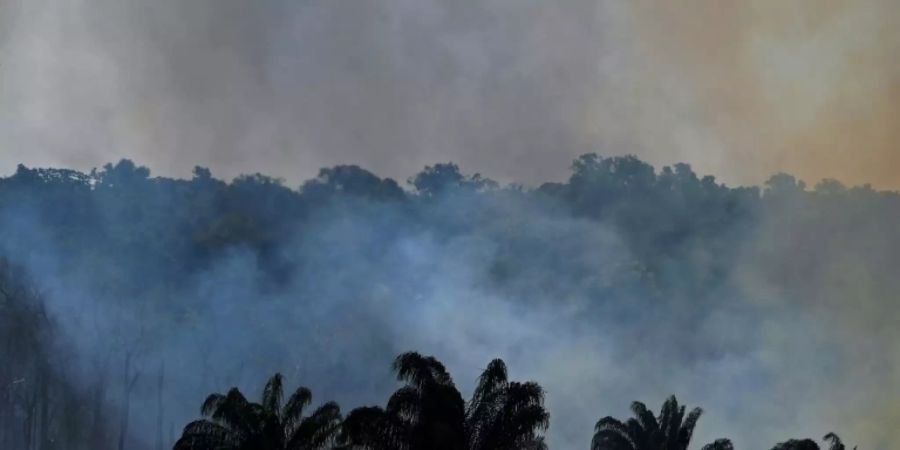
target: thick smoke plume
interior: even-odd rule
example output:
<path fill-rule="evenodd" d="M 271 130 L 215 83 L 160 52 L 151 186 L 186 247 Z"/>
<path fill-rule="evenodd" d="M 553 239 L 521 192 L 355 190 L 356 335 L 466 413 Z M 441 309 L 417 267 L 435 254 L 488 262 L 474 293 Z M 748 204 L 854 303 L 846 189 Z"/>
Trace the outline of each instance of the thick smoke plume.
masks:
<path fill-rule="evenodd" d="M 403 177 L 436 160 L 450 160 L 505 180 L 532 183 L 565 178 L 567 161 L 584 152 L 632 153 L 658 165 L 686 161 L 733 184 L 757 184 L 780 170 L 811 179 L 834 177 L 853 183 L 897 189 L 898 136 L 900 12 L 892 0 L 767 0 L 725 5 L 707 0 L 682 2 L 577 0 L 555 3 L 533 0 L 452 1 L 448 0 L 381 0 L 362 4 L 321 0 L 155 0 L 0 0 L 0 144 L 8 157 L 0 161 L 0 171 L 11 173 L 19 162 L 38 167 L 60 165 L 85 170 L 125 156 L 142 161 L 160 174 L 186 176 L 196 163 L 229 177 L 257 170 L 299 183 L 325 165 L 357 163 L 386 176 Z"/>
<path fill-rule="evenodd" d="M 148 177 L 149 172 L 126 161 L 91 174 L 23 168 L 0 183 L 0 248 L 5 258 L 26 268 L 40 288 L 73 356 L 63 369 L 84 384 L 105 382 L 104 403 L 115 412 L 123 407 L 121 383 L 124 360 L 141 376 L 132 393 L 130 448 L 150 448 L 157 436 L 156 375 L 165 364 L 165 435 L 195 417 L 205 393 L 238 386 L 251 392 L 275 370 L 312 389 L 319 400 L 335 399 L 344 407 L 380 403 L 395 385 L 388 367 L 393 355 L 412 349 L 437 356 L 447 364 L 464 393 L 471 390 L 477 374 L 492 357 L 503 357 L 517 378 L 538 380 L 546 389 L 552 421 L 548 440 L 553 449 L 587 448 L 595 419 L 610 414 L 622 416 L 633 399 L 657 403 L 670 394 L 706 408 L 696 442 L 729 435 L 739 448 L 763 448 L 793 436 L 819 436 L 832 429 L 865 448 L 888 449 L 896 420 L 897 334 L 893 294 L 897 289 L 899 195 L 825 181 L 810 190 L 788 175 L 773 176 L 762 195 L 757 188 L 728 188 L 681 165 L 657 170 L 633 158 L 604 159 L 589 155 L 576 160 L 570 180 L 530 190 L 460 175 L 455 166 L 435 165 L 412 178 L 409 190 L 356 167 L 327 168 L 296 191 L 264 176 L 243 176 L 226 185 L 198 168 L 192 181 Z"/>
<path fill-rule="evenodd" d="M 141 374 L 132 394 L 130 445 L 150 449 L 158 438 L 155 377 L 164 372 L 165 439 L 195 415 L 204 394 L 236 385 L 251 390 L 275 370 L 346 407 L 380 402 L 394 386 L 387 363 L 399 352 L 414 349 L 443 359 L 465 392 L 488 359 L 503 356 L 516 378 L 538 380 L 548 389 L 552 448 L 585 448 L 597 417 L 624 414 L 631 399 L 659 403 L 668 393 L 705 408 L 697 442 L 728 434 L 740 448 L 763 448 L 791 436 L 818 436 L 831 429 L 867 449 L 888 448 L 899 420 L 897 323 L 898 207 L 896 194 L 829 181 L 804 188 L 788 176 L 765 178 L 781 170 L 811 181 L 827 177 L 889 189 L 899 189 L 900 3 L 888 0 L 798 0 L 652 2 L 499 0 L 383 0 L 368 2 L 313 0 L 0 0 L 0 173 L 0 257 L 32 278 L 47 306 L 54 334 L 34 339 L 36 348 L 57 355 L 54 386 L 87 386 L 70 400 L 101 404 L 119 417 L 125 355 L 134 355 L 129 370 Z M 603 160 L 570 160 L 587 151 L 637 155 L 659 167 L 683 160 L 740 188 L 725 188 L 681 166 L 654 172 L 632 159 L 617 160 L 627 175 L 607 177 Z M 503 181 L 500 189 L 478 177 L 406 184 L 402 182 L 428 164 L 449 159 Z M 125 157 L 147 165 L 161 178 L 126 163 L 89 173 L 92 168 Z M 288 181 L 250 175 L 226 183 L 193 166 L 209 167 L 222 180 L 257 171 Z M 82 172 L 17 170 L 19 162 L 31 167 L 68 167 Z M 316 172 L 340 164 L 358 164 L 397 183 L 348 167 Z M 97 436 L 120 429 L 113 419 Z"/>

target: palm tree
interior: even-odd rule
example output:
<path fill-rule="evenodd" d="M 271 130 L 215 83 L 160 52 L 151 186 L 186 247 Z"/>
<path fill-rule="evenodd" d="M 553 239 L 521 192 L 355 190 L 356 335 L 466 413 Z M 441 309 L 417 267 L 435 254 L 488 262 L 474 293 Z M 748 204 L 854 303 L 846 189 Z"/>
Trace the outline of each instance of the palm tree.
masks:
<path fill-rule="evenodd" d="M 796 439 L 792 439 L 785 442 L 780 443 L 773 447 L 773 450 L 819 450 L 820 448 L 816 442 L 811 439 L 804 439 L 800 440 Z M 845 446 L 839 436 L 834 433 L 827 433 L 823 439 L 829 443 L 829 450 L 845 450 Z M 857 450 L 855 446 L 853 450 Z"/>
<path fill-rule="evenodd" d="M 591 446 L 591 450 L 687 450 L 695 427 L 702 413 L 701 408 L 695 408 L 686 414 L 686 406 L 679 405 L 675 397 L 671 396 L 663 404 L 660 415 L 656 417 L 642 402 L 632 402 L 631 409 L 635 416 L 623 422 L 611 417 L 604 417 L 597 422 Z M 728 439 L 721 439 L 704 448 L 713 449 L 729 449 L 733 447 Z"/>
<path fill-rule="evenodd" d="M 350 413 L 344 422 L 340 440 L 346 449 L 385 450 L 542 450 L 547 449 L 539 432 L 547 428 L 549 417 L 543 407 L 543 390 L 534 382 L 521 383 L 508 381 L 505 364 L 499 359 L 492 361 L 482 375 L 470 402 L 466 405 L 444 366 L 434 358 L 411 352 L 396 357 L 393 366 L 398 379 L 406 383 L 392 395 L 386 408 L 375 407 L 357 408 Z"/>
<path fill-rule="evenodd" d="M 309 416 L 303 416 L 304 408 L 310 404 L 312 395 L 309 389 L 300 386 L 283 405 L 283 382 L 281 374 L 275 373 L 265 385 L 260 403 L 249 402 L 237 388 L 233 388 L 225 394 L 212 393 L 201 406 L 201 413 L 208 418 L 192 422 L 186 426 L 180 439 L 176 442 L 174 450 L 323 450 L 331 447 L 341 422 L 340 408 L 333 402 L 324 403 Z"/>
<path fill-rule="evenodd" d="M 824 440 L 828 441 L 830 445 L 829 446 L 829 450 L 845 450 L 845 446 L 839 436 L 832 432 L 830 432 L 824 436 Z M 854 445 L 853 450 L 855 450 L 858 448 Z"/>
<path fill-rule="evenodd" d="M 705 445 L 701 450 L 734 450 L 734 447 L 732 443 L 729 439 L 717 439 L 712 443 Z"/>
<path fill-rule="evenodd" d="M 406 383 L 391 396 L 385 409 L 375 407 L 359 408 L 351 412 L 344 424 L 341 440 L 346 449 L 432 450 L 463 450 L 465 446 L 463 421 L 465 414 L 464 402 L 445 367 L 434 357 L 426 357 L 414 352 L 398 355 L 393 364 L 393 368 L 397 375 L 397 380 Z"/>
<path fill-rule="evenodd" d="M 397 414 L 391 413 L 380 407 L 360 407 L 351 411 L 343 421 L 338 439 L 341 444 L 335 449 L 344 450 L 404 450 L 409 448 L 405 428 L 406 424 L 401 421 Z"/>
<path fill-rule="evenodd" d="M 467 407 L 465 426 L 469 450 L 499 450 L 542 449 L 547 448 L 538 432 L 546 430 L 549 424 L 549 415 L 543 407 L 543 389 L 535 382 L 509 382 L 506 365 L 501 359 L 494 359 L 479 377 L 479 382 Z"/>
<path fill-rule="evenodd" d="M 819 446 L 811 439 L 792 439 L 778 444 L 771 450 L 819 450 Z"/>

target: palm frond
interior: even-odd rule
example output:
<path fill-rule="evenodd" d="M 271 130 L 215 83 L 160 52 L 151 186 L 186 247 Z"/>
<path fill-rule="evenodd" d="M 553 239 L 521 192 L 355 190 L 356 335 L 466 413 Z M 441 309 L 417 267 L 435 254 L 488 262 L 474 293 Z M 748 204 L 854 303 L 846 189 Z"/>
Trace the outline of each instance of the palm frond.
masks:
<path fill-rule="evenodd" d="M 504 411 L 510 418 L 516 422 L 516 427 L 520 433 L 532 434 L 538 431 L 545 431 L 549 426 L 549 415 L 544 408 L 544 391 L 537 383 L 531 382 L 520 383 L 514 382 L 509 385 Z"/>
<path fill-rule="evenodd" d="M 339 431 L 337 440 L 344 448 L 351 449 L 382 450 L 405 450 L 407 446 L 405 438 L 406 430 L 402 429 L 390 413 L 379 407 L 360 407 L 351 411 L 344 420 Z"/>
<path fill-rule="evenodd" d="M 231 388 L 226 395 L 217 394 L 213 394 L 207 397 L 202 406 L 201 411 L 203 415 L 208 417 L 214 422 L 225 426 L 235 431 L 243 433 L 248 433 L 250 429 L 258 426 L 259 417 L 259 413 L 252 403 L 248 402 L 241 392 L 236 388 Z"/>
<path fill-rule="evenodd" d="M 426 357 L 416 352 L 408 352 L 400 355 L 396 358 L 393 364 L 393 369 L 397 374 L 397 380 L 405 382 L 420 389 L 430 384 L 449 385 L 453 384 L 452 379 L 443 364 L 433 357 Z"/>
<path fill-rule="evenodd" d="M 623 423 L 617 419 L 607 416 L 599 420 L 595 426 L 595 432 L 591 444 L 591 450 L 635 450 L 636 448 L 631 438 L 631 434 L 629 428 Z"/>
<path fill-rule="evenodd" d="M 659 425 L 655 416 L 642 402 L 636 401 L 631 404 L 631 409 L 641 427 L 646 435 L 652 435 L 658 432 L 659 428 Z"/>
<path fill-rule="evenodd" d="M 665 400 L 661 408 L 658 420 L 659 427 L 663 430 L 667 429 L 671 423 L 672 419 L 679 407 L 676 397 L 672 395 Z"/>
<path fill-rule="evenodd" d="M 414 421 L 419 414 L 421 405 L 421 396 L 419 391 L 413 387 L 409 386 L 404 386 L 399 389 L 389 398 L 386 410 L 391 413 L 408 421 Z"/>
<path fill-rule="evenodd" d="M 650 449 L 656 436 L 653 434 L 647 433 L 638 418 L 630 418 L 624 423 L 628 430 L 628 434 L 635 449 L 640 450 Z"/>
<path fill-rule="evenodd" d="M 702 447 L 702 450 L 734 450 L 733 443 L 728 439 L 722 438 L 716 440 L 713 442 Z"/>
<path fill-rule="evenodd" d="M 486 408 L 495 403 L 494 399 L 504 391 L 508 384 L 507 374 L 507 370 L 504 362 L 498 358 L 489 363 L 487 367 L 479 377 L 478 382 L 471 399 L 467 407 L 467 416 L 479 414 L 484 414 Z"/>
<path fill-rule="evenodd" d="M 294 391 L 288 399 L 284 406 L 282 414 L 282 419 L 286 424 L 291 425 L 298 423 L 302 417 L 304 409 L 311 403 L 312 398 L 312 394 L 310 389 L 301 386 Z"/>
<path fill-rule="evenodd" d="M 265 386 L 263 391 L 261 404 L 265 412 L 271 415 L 278 416 L 281 412 L 281 404 L 283 397 L 283 376 L 279 373 L 275 373 L 268 381 Z"/>
<path fill-rule="evenodd" d="M 290 431 L 285 450 L 316 450 L 328 448 L 335 442 L 342 419 L 339 406 L 334 402 L 327 402 L 315 410 L 309 417 L 303 418 L 295 429 Z"/>
<path fill-rule="evenodd" d="M 241 440 L 239 436 L 221 425 L 205 420 L 199 420 L 190 423 L 185 426 L 181 437 L 174 445 L 173 450 L 229 450 L 238 448 Z"/>
<path fill-rule="evenodd" d="M 211 416 L 219 407 L 225 400 L 225 396 L 218 393 L 214 393 L 209 395 L 203 403 L 201 407 L 201 415 L 206 416 Z"/>
<path fill-rule="evenodd" d="M 477 386 L 473 398 L 473 402 L 477 402 L 478 400 L 499 390 L 505 388 L 508 383 L 507 367 L 501 359 L 493 359 L 479 377 Z"/>
<path fill-rule="evenodd" d="M 818 444 L 814 441 L 810 439 L 804 439 L 800 440 L 796 439 L 792 439 L 778 444 L 771 450 L 819 450 Z"/>
<path fill-rule="evenodd" d="M 683 404 L 670 411 L 666 420 L 665 424 L 662 425 L 666 441 L 666 448 L 669 450 L 686 450 L 686 447 L 681 447 L 680 436 L 683 423 L 683 419 L 687 408 Z"/>
<path fill-rule="evenodd" d="M 518 447 L 522 450 L 549 450 L 542 436 L 539 436 L 526 440 L 523 442 L 519 443 Z"/>
<path fill-rule="evenodd" d="M 687 449 L 690 443 L 695 428 L 703 412 L 701 408 L 698 407 L 691 410 L 687 415 L 682 423 L 681 428 L 678 434 L 679 449 Z"/>
<path fill-rule="evenodd" d="M 492 432 L 498 426 L 496 418 L 506 402 L 508 385 L 507 370 L 505 363 L 499 359 L 492 360 L 479 377 L 478 382 L 471 399 L 466 407 L 465 416 L 465 427 L 470 449 L 482 449 Z"/>

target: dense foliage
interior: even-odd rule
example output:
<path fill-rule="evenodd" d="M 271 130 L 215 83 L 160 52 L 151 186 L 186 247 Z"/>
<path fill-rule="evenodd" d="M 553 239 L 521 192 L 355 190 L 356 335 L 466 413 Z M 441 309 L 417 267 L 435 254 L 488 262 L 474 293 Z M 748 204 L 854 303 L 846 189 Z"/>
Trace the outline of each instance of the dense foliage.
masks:
<path fill-rule="evenodd" d="M 393 366 L 399 380 L 406 383 L 390 397 L 386 408 L 374 407 L 355 408 L 342 422 L 339 408 L 332 402 L 324 404 L 309 417 L 302 418 L 302 408 L 310 403 L 311 393 L 307 388 L 298 388 L 285 405 L 281 406 L 281 374 L 274 375 L 267 384 L 260 403 L 250 403 L 234 388 L 226 394 L 211 394 L 200 410 L 211 419 L 192 422 L 186 426 L 182 437 L 175 445 L 174 450 L 512 450 L 547 450 L 540 433 L 548 428 L 549 415 L 544 409 L 542 388 L 534 382 L 508 382 L 505 364 L 499 359 L 491 361 L 480 377 L 477 388 L 468 402 L 464 402 L 445 367 L 435 358 L 409 352 L 397 357 Z M 642 402 L 634 402 L 631 407 L 635 417 L 623 422 L 611 416 L 598 420 L 590 450 L 687 450 L 702 411 L 699 407 L 689 411 L 672 396 L 664 402 L 660 414 L 656 417 Z M 793 439 L 776 445 L 772 450 L 819 450 L 818 444 L 810 439 Z M 702 450 L 734 450 L 729 439 L 717 439 Z M 830 443 L 829 450 L 846 450 L 838 435 L 829 432 L 824 439 Z"/>
<path fill-rule="evenodd" d="M 152 177 L 149 170 L 126 160 L 90 172 L 22 167 L 0 182 L 0 257 L 4 258 L 0 303 L 0 448 L 36 450 L 170 447 L 187 412 L 172 404 L 187 401 L 199 386 L 228 384 L 245 365 L 216 355 L 219 348 L 260 358 L 259 370 L 277 369 L 282 354 L 311 359 L 357 347 L 364 358 L 356 367 L 372 367 L 398 347 L 365 310 L 382 308 L 383 296 L 418 301 L 419 285 L 394 275 L 395 249 L 422 235 L 437 249 L 416 261 L 423 272 L 457 280 L 457 273 L 442 273 L 439 251 L 492 249 L 465 278 L 487 294 L 515 299 L 521 304 L 574 310 L 581 321 L 601 323 L 610 315 L 624 325 L 620 342 L 654 343 L 655 348 L 694 359 L 730 351 L 746 343 L 665 333 L 694 322 L 712 305 L 738 295 L 733 273 L 749 252 L 758 276 L 775 286 L 782 297 L 871 313 L 860 322 L 875 329 L 895 323 L 896 315 L 845 304 L 845 294 L 881 299 L 900 288 L 900 278 L 881 275 L 899 253 L 900 195 L 864 187 L 849 188 L 829 179 L 811 189 L 787 174 L 774 175 L 763 187 L 727 187 L 680 164 L 658 170 L 634 157 L 604 158 L 590 153 L 574 161 L 570 179 L 537 187 L 503 186 L 480 175 L 464 175 L 453 163 L 428 166 L 405 186 L 355 166 L 328 167 L 296 189 L 263 174 L 245 175 L 226 183 L 199 166 L 190 180 Z M 384 406 L 352 410 L 344 420 L 330 403 L 303 417 L 309 395 L 280 404 L 280 377 L 272 379 L 259 405 L 234 390 L 207 402 L 208 421 L 195 423 L 184 436 L 214 432 L 240 448 L 297 448 L 328 443 L 386 448 L 496 448 L 540 448 L 548 419 L 542 408 L 543 391 L 537 384 L 508 381 L 502 361 L 490 362 L 472 399 L 464 401 L 441 363 L 410 353 L 397 359 L 394 368 L 403 385 Z M 685 450 L 698 412 L 686 413 L 671 399 L 655 423 L 642 405 L 636 422 L 605 418 L 598 424 L 594 448 Z M 239 321 L 243 303 L 270 316 L 260 327 Z M 634 318 L 648 310 L 667 326 L 650 326 Z M 190 387 L 170 380 L 183 372 L 197 375 Z M 866 274 L 865 292 L 848 287 L 857 274 Z M 839 252 L 845 259 L 838 274 L 827 257 Z M 231 422 L 229 408 L 239 408 L 245 422 Z M 335 370 L 335 385 L 347 385 L 346 372 Z M 804 441 L 789 441 L 778 448 L 806 448 Z M 184 347 L 196 337 L 197 353 L 188 353 Z M 328 321 L 333 313 L 347 319 L 338 325 Z M 709 448 L 730 448 L 728 442 L 715 442 Z M 222 316 L 230 320 L 220 328 L 213 327 Z"/>

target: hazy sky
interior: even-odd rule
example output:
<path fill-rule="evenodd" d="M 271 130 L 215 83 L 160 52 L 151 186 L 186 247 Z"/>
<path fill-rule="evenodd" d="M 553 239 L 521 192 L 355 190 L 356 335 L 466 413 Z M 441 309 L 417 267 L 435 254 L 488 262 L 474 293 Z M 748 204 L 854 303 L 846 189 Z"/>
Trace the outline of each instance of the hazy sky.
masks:
<path fill-rule="evenodd" d="M 364 2 L 333 0 L 0 0 L 0 174 L 13 171 L 17 163 L 86 169 L 127 156 L 163 175 L 188 176 L 193 165 L 207 165 L 220 176 L 259 171 L 299 182 L 327 164 L 357 163 L 385 176 L 405 179 L 426 164 L 449 160 L 496 178 L 530 183 L 564 177 L 572 157 L 592 150 L 606 155 L 633 153 L 657 165 L 685 161 L 730 183 L 759 183 L 775 171 L 789 171 L 813 183 L 823 177 L 900 189 L 900 57 L 900 3 L 890 0 L 627 1 L 569 0 L 560 3 L 534 0 L 385 0 Z"/>
<path fill-rule="evenodd" d="M 450 160 L 498 180 L 531 183 L 567 177 L 570 161 L 580 153 L 635 154 L 657 166 L 682 161 L 731 184 L 759 184 L 776 171 L 791 171 L 811 184 L 824 177 L 900 190 L 900 1 L 894 0 L 620 0 L 0 0 L 0 175 L 13 172 L 17 164 L 87 169 L 128 157 L 162 175 L 189 176 L 193 165 L 209 166 L 219 178 L 256 171 L 285 178 L 295 186 L 324 166 L 353 163 L 402 181 L 428 164 Z M 896 379 L 894 365 L 885 377 L 852 377 L 868 368 L 847 363 L 847 376 L 817 380 L 803 371 L 788 371 L 769 392 L 792 399 L 810 397 L 792 423 L 808 424 L 796 434 L 823 432 L 817 425 L 845 412 L 831 406 L 831 396 L 813 404 L 813 393 L 834 391 L 853 400 L 849 408 L 854 436 L 883 425 L 858 412 L 865 408 L 891 420 L 900 415 L 889 389 L 831 389 Z M 867 267 L 835 250 L 822 259 L 830 269 L 817 279 L 837 299 L 874 297 L 859 327 L 839 331 L 862 336 L 873 318 L 893 317 L 895 293 L 866 293 Z M 766 327 L 759 360 L 782 369 L 802 355 L 817 363 L 814 326 L 791 322 L 792 316 Z M 757 415 L 780 419 L 795 411 L 770 412 L 768 402 L 744 406 L 745 398 L 701 384 L 694 388 L 711 398 L 708 430 L 733 431 L 751 421 L 725 424 L 724 404 L 745 417 Z M 893 271 L 894 249 L 877 233 L 859 235 L 873 240 L 865 256 Z M 606 369 L 588 357 L 576 375 L 539 378 L 550 387 L 572 385 Z M 561 368 L 579 355 L 569 349 L 593 349 L 593 341 L 550 341 Z M 443 270 L 436 270 L 437 309 L 460 297 Z M 753 381 L 755 360 L 709 366 L 709 379 L 724 367 Z M 559 388 L 547 398 L 558 405 L 579 399 Z M 895 326 L 883 325 L 886 346 L 895 356 Z M 507 326 L 504 336 L 511 344 L 532 336 Z M 446 261 L 451 269 L 470 270 L 470 259 Z M 553 423 L 558 437 L 580 424 Z M 738 317 L 738 323 L 754 331 L 755 318 Z M 469 349 L 469 332 L 459 334 L 459 348 Z M 687 381 L 695 366 L 675 368 Z M 746 281 L 764 297 L 765 283 Z M 872 352 L 859 351 L 853 362 L 868 360 Z M 749 280 L 765 263 L 743 271 Z M 840 308 L 834 318 L 857 317 Z M 773 261 L 795 257 L 784 249 Z M 749 426 L 737 438 L 761 432 Z M 849 268 L 848 281 L 833 274 Z M 488 338 L 497 326 L 486 324 Z"/>

